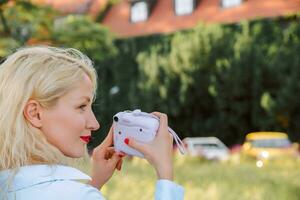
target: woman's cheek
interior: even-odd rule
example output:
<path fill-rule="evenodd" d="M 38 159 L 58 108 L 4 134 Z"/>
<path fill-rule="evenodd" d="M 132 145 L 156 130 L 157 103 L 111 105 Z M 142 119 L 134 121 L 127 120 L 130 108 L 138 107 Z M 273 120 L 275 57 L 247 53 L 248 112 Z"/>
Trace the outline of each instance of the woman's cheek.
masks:
<path fill-rule="evenodd" d="M 77 127 L 75 128 L 79 130 L 77 131 L 80 131 L 80 133 L 85 130 L 85 119 L 84 115 L 80 114 L 76 117 L 76 119 L 74 118 L 73 122 L 72 120 L 73 126 L 73 127 Z"/>

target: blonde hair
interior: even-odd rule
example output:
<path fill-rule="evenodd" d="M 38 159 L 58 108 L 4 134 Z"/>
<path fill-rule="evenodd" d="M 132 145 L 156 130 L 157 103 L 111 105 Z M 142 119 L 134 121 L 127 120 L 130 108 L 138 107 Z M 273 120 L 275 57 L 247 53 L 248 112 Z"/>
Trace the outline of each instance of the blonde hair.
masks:
<path fill-rule="evenodd" d="M 25 106 L 29 99 L 35 99 L 44 107 L 49 108 L 55 105 L 59 97 L 60 97 L 73 88 L 76 84 L 82 80 L 84 74 L 88 75 L 94 86 L 94 98 L 96 93 L 97 83 L 97 76 L 91 60 L 79 51 L 75 49 L 66 49 L 41 46 L 35 47 L 28 47 L 20 49 L 9 56 L 0 66 L 0 170 L 9 169 L 17 169 L 22 166 L 33 164 L 60 164 L 65 163 L 66 157 L 55 147 L 49 143 L 39 129 L 33 127 L 25 118 L 23 112 Z"/>

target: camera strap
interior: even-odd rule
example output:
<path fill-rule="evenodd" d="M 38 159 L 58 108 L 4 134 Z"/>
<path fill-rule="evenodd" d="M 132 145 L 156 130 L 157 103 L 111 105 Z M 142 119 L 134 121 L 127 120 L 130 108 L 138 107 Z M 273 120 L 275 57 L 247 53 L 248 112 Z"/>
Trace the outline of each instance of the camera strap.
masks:
<path fill-rule="evenodd" d="M 172 135 L 176 143 L 178 148 L 182 155 L 183 153 L 183 156 L 186 152 L 186 150 L 182 141 L 175 132 L 176 131 L 174 131 L 169 127 L 168 126 L 168 130 Z"/>

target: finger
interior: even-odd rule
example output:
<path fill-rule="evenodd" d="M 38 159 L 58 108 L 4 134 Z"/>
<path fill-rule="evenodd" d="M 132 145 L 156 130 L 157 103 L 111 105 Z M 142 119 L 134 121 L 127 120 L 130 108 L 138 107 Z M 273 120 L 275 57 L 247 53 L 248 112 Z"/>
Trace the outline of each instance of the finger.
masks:
<path fill-rule="evenodd" d="M 113 128 L 111 127 L 109 131 L 109 132 L 104 140 L 97 148 L 99 148 L 99 150 L 103 152 L 104 150 L 105 152 L 106 148 L 112 146 L 113 142 Z"/>
<path fill-rule="evenodd" d="M 119 171 L 120 171 L 122 167 L 123 159 L 120 159 L 117 164 L 116 167 Z"/>
<path fill-rule="evenodd" d="M 106 155 L 106 148 L 112 146 L 113 142 L 113 128 L 111 127 L 108 134 L 107 135 L 103 142 L 94 149 L 93 152 L 94 155 L 97 155 L 97 157 L 102 157 L 102 158 L 106 156 L 105 153 Z"/>
<path fill-rule="evenodd" d="M 110 159 L 113 155 L 115 153 L 117 153 L 121 159 L 122 158 L 126 156 L 126 154 L 125 153 L 121 151 L 122 152 L 116 152 L 114 148 L 115 147 L 107 147 L 106 150 L 105 154 L 105 158 L 106 160 Z"/>
<path fill-rule="evenodd" d="M 168 127 L 168 118 L 166 114 L 158 112 L 154 112 L 150 113 L 158 117 L 160 121 L 160 125 L 164 127 Z"/>
<path fill-rule="evenodd" d="M 110 147 L 113 143 L 113 128 L 112 125 L 109 131 L 109 132 L 104 140 L 101 145 L 103 145 L 103 147 Z"/>
<path fill-rule="evenodd" d="M 168 133 L 168 118 L 166 114 L 158 112 L 154 112 L 150 113 L 158 117 L 160 121 L 159 125 L 158 134 L 159 136 L 162 133 Z"/>
<path fill-rule="evenodd" d="M 120 157 L 125 157 L 127 154 L 121 151 L 119 152 L 118 153 Z"/>
<path fill-rule="evenodd" d="M 114 154 L 113 155 L 110 160 L 109 160 L 112 165 L 116 168 L 117 164 L 117 163 L 123 158 L 119 157 L 120 156 L 116 153 Z"/>
<path fill-rule="evenodd" d="M 147 154 L 147 150 L 148 150 L 147 144 L 144 144 L 137 141 L 132 138 L 126 138 L 124 142 L 130 147 L 144 154 Z"/>
<path fill-rule="evenodd" d="M 115 152 L 114 147 L 107 147 L 106 150 L 105 154 L 105 158 L 106 160 L 110 159 Z"/>

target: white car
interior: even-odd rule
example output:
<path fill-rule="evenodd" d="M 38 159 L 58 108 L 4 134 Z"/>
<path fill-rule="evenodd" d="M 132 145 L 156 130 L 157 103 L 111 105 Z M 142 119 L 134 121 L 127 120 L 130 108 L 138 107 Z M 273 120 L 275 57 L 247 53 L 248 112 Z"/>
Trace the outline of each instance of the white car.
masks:
<path fill-rule="evenodd" d="M 188 137 L 183 140 L 183 142 L 186 148 L 188 154 L 192 156 L 199 156 L 209 160 L 227 160 L 229 156 L 229 151 L 225 144 L 221 142 L 218 138 L 214 137 Z"/>

